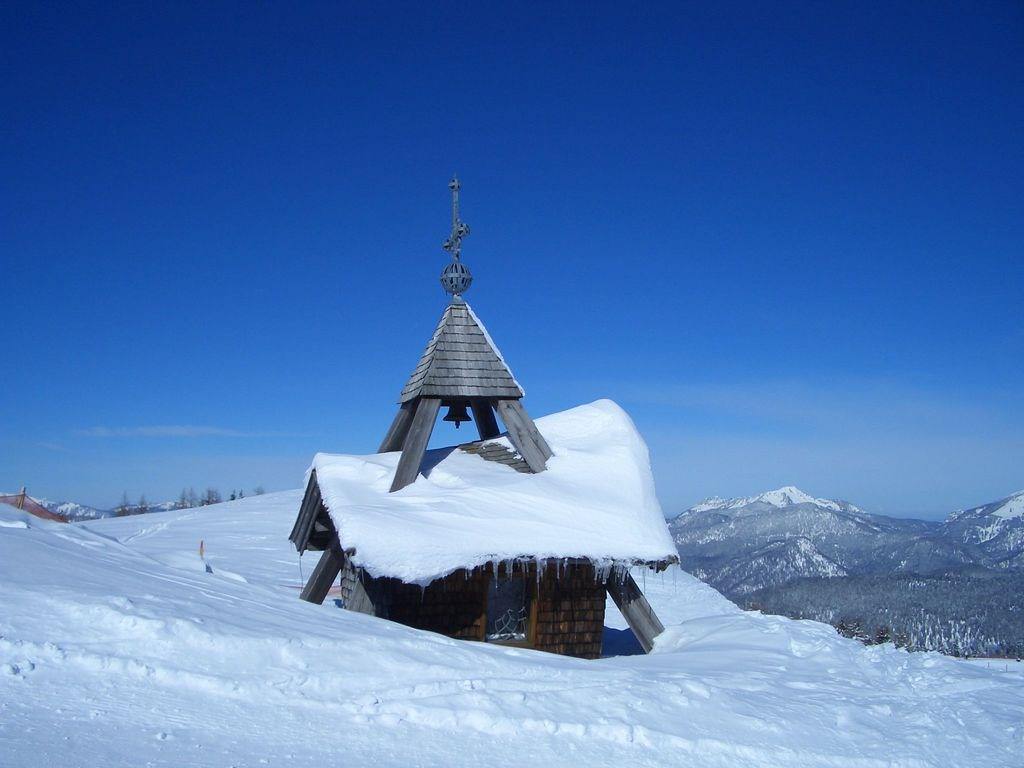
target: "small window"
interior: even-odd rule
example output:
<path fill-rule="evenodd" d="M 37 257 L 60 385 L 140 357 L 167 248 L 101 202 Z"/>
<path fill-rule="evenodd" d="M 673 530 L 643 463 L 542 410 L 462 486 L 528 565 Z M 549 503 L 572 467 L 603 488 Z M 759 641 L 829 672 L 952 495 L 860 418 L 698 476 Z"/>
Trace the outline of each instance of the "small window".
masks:
<path fill-rule="evenodd" d="M 488 642 L 511 643 L 526 643 L 530 608 L 528 599 L 526 579 L 520 576 L 511 578 L 492 578 L 488 589 L 487 612 L 487 622 L 485 638 Z"/>

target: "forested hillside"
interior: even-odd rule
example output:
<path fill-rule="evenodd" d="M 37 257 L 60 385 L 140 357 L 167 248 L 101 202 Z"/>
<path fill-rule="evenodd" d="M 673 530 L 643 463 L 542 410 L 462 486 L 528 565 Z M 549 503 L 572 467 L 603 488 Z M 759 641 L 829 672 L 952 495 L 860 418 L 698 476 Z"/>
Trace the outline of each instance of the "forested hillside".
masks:
<path fill-rule="evenodd" d="M 711 498 L 688 509 L 669 524 L 684 568 L 740 605 L 798 618 L 811 618 L 837 625 L 844 633 L 870 641 L 889 638 L 913 649 L 936 650 L 956 655 L 1020 655 L 1024 649 L 1024 608 L 1018 598 L 1024 583 L 1024 492 L 969 509 L 953 512 L 943 522 L 893 518 L 869 513 L 848 502 L 814 497 L 792 486 L 750 497 L 730 499 Z"/>

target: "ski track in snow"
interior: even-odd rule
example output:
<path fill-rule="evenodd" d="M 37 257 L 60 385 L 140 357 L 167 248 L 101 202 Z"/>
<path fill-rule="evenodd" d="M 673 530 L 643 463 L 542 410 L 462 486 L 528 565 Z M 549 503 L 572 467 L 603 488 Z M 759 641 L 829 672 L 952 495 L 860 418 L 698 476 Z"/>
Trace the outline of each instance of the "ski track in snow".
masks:
<path fill-rule="evenodd" d="M 203 508 L 71 525 L 36 520 L 9 508 L 0 512 L 0 558 L 4 587 L 0 626 L 0 766 L 227 766 L 351 764 L 445 766 L 536 760 L 596 765 L 930 767 L 1024 765 L 1024 677 L 931 654 L 909 654 L 889 646 L 865 647 L 821 624 L 742 612 L 710 588 L 678 570 L 640 580 L 667 628 L 653 654 L 586 661 L 459 641 L 297 599 L 298 569 L 286 537 L 299 502 L 296 491 Z M 607 624 L 615 630 L 626 626 L 610 603 Z M 197 555 L 203 538 L 212 575 Z"/>

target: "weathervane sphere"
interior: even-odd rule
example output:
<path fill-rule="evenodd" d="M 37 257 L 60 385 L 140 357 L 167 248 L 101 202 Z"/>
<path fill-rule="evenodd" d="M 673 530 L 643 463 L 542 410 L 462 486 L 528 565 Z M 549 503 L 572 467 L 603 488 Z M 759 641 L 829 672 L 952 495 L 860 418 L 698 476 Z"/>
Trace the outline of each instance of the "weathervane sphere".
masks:
<path fill-rule="evenodd" d="M 453 261 L 446 266 L 442 272 L 440 278 L 441 285 L 447 293 L 457 296 L 462 294 L 469 289 L 473 279 L 469 269 L 460 261 Z"/>

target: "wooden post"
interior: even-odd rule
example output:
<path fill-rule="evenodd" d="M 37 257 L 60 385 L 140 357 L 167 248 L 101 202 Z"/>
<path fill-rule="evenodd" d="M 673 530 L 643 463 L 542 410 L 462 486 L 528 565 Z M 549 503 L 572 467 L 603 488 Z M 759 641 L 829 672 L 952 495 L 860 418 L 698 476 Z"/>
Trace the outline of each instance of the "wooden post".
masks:
<path fill-rule="evenodd" d="M 654 639 L 665 629 L 633 578 L 627 571 L 624 579 L 620 582 L 613 573 L 606 586 L 609 593 L 646 653 L 653 649 Z"/>
<path fill-rule="evenodd" d="M 401 404 L 400 408 L 395 417 L 379 448 L 377 453 L 383 453 L 401 450 L 413 420 L 417 402 L 415 399 Z"/>
<path fill-rule="evenodd" d="M 327 596 L 331 587 L 338 576 L 345 562 L 345 557 L 336 536 L 328 548 L 324 551 L 318 563 L 302 591 L 300 595 L 301 599 L 317 604 L 322 604 Z"/>
<path fill-rule="evenodd" d="M 393 492 L 405 487 L 415 481 L 419 471 L 424 453 L 440 408 L 441 399 L 424 397 L 418 399 L 413 419 L 402 448 L 402 453 L 390 491 Z"/>
<path fill-rule="evenodd" d="M 22 486 L 16 503 L 16 508 L 23 511 L 26 497 L 26 487 Z"/>
<path fill-rule="evenodd" d="M 473 414 L 481 440 L 488 440 L 498 437 L 500 433 L 495 416 L 493 408 L 488 400 L 475 399 L 471 401 L 471 406 Z"/>
<path fill-rule="evenodd" d="M 546 459 L 551 455 L 549 447 L 517 400 L 498 400 L 497 407 L 502 419 L 507 429 L 509 440 L 534 472 L 538 473 L 546 470 Z"/>
<path fill-rule="evenodd" d="M 508 401 L 510 409 L 518 414 L 520 420 L 525 426 L 528 433 L 543 455 L 545 459 L 550 458 L 553 454 L 548 444 L 525 409 L 520 400 Z"/>

